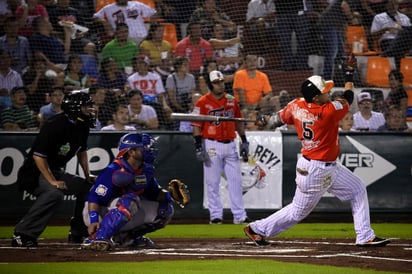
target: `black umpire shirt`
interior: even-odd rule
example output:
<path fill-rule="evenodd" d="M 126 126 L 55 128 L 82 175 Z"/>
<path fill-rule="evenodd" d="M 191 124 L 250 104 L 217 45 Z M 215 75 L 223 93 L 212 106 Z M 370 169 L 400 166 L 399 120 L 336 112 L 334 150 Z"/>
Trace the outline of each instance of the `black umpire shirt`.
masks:
<path fill-rule="evenodd" d="M 47 159 L 50 169 L 53 170 L 64 168 L 68 161 L 79 152 L 87 150 L 87 142 L 89 134 L 89 128 L 87 123 L 83 122 L 79 122 L 76 124 L 69 120 L 64 113 L 60 113 L 51 118 L 44 124 L 34 142 L 29 155 L 30 159 L 33 154 L 35 155 Z"/>

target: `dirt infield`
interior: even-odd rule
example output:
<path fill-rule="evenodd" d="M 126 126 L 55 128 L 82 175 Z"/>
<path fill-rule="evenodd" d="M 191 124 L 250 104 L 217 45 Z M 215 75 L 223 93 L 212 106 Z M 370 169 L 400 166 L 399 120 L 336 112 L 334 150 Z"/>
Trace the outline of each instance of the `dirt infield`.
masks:
<path fill-rule="evenodd" d="M 78 262 L 101 261 L 148 261 L 161 260 L 230 258 L 269 259 L 278 261 L 306 263 L 324 265 L 355 267 L 365 269 L 412 273 L 412 240 L 393 239 L 388 246 L 376 248 L 363 248 L 357 247 L 347 239 L 336 240 L 316 239 L 273 239 L 270 246 L 258 247 L 244 239 L 169 239 L 155 238 L 155 247 L 135 249 L 119 248 L 105 252 L 97 252 L 86 250 L 81 250 L 78 245 L 66 244 L 64 240 L 39 240 L 39 248 L 10 248 L 10 240 L 0 240 L 0 263 L 7 262 Z"/>

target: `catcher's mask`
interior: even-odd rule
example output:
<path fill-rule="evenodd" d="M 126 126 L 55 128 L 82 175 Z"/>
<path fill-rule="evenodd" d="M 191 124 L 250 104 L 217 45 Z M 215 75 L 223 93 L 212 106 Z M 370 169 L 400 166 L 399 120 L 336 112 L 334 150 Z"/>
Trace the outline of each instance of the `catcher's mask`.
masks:
<path fill-rule="evenodd" d="M 74 92 L 70 94 L 67 94 L 64 98 L 61 106 L 63 111 L 70 120 L 78 122 L 86 123 L 91 128 L 95 127 L 96 118 L 95 114 L 95 110 L 93 107 L 94 102 L 90 96 L 90 95 L 84 92 Z M 87 107 L 86 111 L 82 111 L 82 107 Z"/>
<path fill-rule="evenodd" d="M 122 136 L 119 142 L 119 151 L 116 157 L 119 158 L 123 156 L 129 149 L 136 148 L 142 148 L 143 159 L 145 162 L 152 163 L 155 161 L 157 154 L 156 141 L 150 134 L 140 133 L 129 133 Z"/>
<path fill-rule="evenodd" d="M 322 94 L 327 93 L 333 88 L 334 84 L 333 80 L 325 81 L 321 76 L 315 75 L 313 75 L 305 80 L 302 84 L 301 87 L 301 91 L 306 102 L 310 103 L 312 102 L 314 97 Z"/>

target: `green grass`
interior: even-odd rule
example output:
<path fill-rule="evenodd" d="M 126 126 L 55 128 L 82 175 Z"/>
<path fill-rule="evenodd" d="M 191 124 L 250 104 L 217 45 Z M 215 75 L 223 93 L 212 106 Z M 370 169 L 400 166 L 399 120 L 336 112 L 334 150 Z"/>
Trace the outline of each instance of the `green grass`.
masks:
<path fill-rule="evenodd" d="M 253 273 L 257 274 L 270 273 L 283 274 L 290 273 L 321 274 L 325 273 L 344 274 L 388 274 L 396 272 L 383 272 L 365 269 L 327 266 L 293 263 L 286 263 L 269 260 L 248 259 L 226 260 L 216 260 L 198 259 L 196 260 L 161 261 L 131 263 L 123 262 L 97 263 L 93 262 L 81 263 L 77 262 L 59 263 L 10 263 L 0 264 L 0 273 L 29 273 L 33 274 L 48 273 L 64 274 L 69 273 L 95 273 L 126 274 L 133 273 L 168 274 L 225 273 Z M 152 238 L 246 238 L 243 234 L 243 225 L 226 224 L 213 226 L 200 224 L 172 224 L 161 230 L 148 234 Z M 316 238 L 320 239 L 345 238 L 354 240 L 355 236 L 352 223 L 303 223 L 295 226 L 275 238 Z M 412 239 L 412 224 L 384 223 L 372 224 L 376 234 L 382 237 Z M 41 236 L 42 238 L 65 239 L 69 230 L 68 226 L 48 226 Z M 0 238 L 9 240 L 13 232 L 13 226 L 2 226 L 0 230 Z"/>
<path fill-rule="evenodd" d="M 118 263 L 109 262 L 105 263 L 39 263 L 14 264 L 0 265 L 0 272 L 11 274 L 17 273 L 28 274 L 58 273 L 60 274 L 71 273 L 76 274 L 91 273 L 130 274 L 135 273 L 166 274 L 186 274 L 209 273 L 217 274 L 221 273 L 240 274 L 244 273 L 253 274 L 262 274 L 266 273 L 271 274 L 288 274 L 295 273 L 316 274 L 389 274 L 397 272 L 382 272 L 364 269 L 341 267 L 321 266 L 296 263 L 283 263 L 270 260 L 257 260 L 243 259 L 241 260 L 199 260 L 193 261 L 189 260 L 128 263 L 124 262 Z"/>
<path fill-rule="evenodd" d="M 153 233 L 150 233 L 150 237 L 156 238 L 244 238 L 243 229 L 243 225 L 235 225 L 231 224 L 215 225 L 212 230 L 210 225 L 198 224 L 191 225 L 189 224 L 173 224 L 166 227 Z M 276 238 L 355 238 L 355 236 L 352 223 L 302 223 L 297 225 L 277 236 Z M 381 223 L 377 224 L 372 224 L 376 234 L 382 237 L 393 238 L 412 238 L 412 224 L 398 223 Z M 69 228 L 65 226 L 48 226 L 41 236 L 45 238 L 66 238 Z M 10 238 L 13 233 L 13 227 L 9 226 L 0 226 L 0 238 Z"/>

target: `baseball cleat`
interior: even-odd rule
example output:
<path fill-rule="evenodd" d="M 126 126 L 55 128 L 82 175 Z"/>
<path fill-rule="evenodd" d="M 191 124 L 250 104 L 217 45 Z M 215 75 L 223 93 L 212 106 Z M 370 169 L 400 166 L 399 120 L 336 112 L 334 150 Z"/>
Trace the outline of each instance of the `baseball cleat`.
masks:
<path fill-rule="evenodd" d="M 152 247 L 154 246 L 154 242 L 149 238 L 144 236 L 140 236 L 136 238 L 131 242 L 131 243 L 126 246 L 130 247 Z"/>
<path fill-rule="evenodd" d="M 222 219 L 216 218 L 211 220 L 210 220 L 209 224 L 222 224 Z"/>
<path fill-rule="evenodd" d="M 114 248 L 114 245 L 112 241 L 110 240 L 100 239 L 102 240 L 93 240 L 87 239 L 81 244 L 81 248 L 84 249 L 98 251 L 106 251 Z"/>
<path fill-rule="evenodd" d="M 240 221 L 235 221 L 232 223 L 237 224 L 248 224 L 253 221 L 248 217 L 247 216 L 244 220 Z"/>
<path fill-rule="evenodd" d="M 244 231 L 245 235 L 251 239 L 255 244 L 255 245 L 259 246 L 263 246 L 270 245 L 270 243 L 269 242 L 265 240 L 265 237 L 254 232 L 250 226 L 248 224 L 244 229 Z"/>
<path fill-rule="evenodd" d="M 390 243 L 390 241 L 391 240 L 382 238 L 376 237 L 374 239 L 364 243 L 356 244 L 356 246 L 361 247 L 383 247 Z"/>

